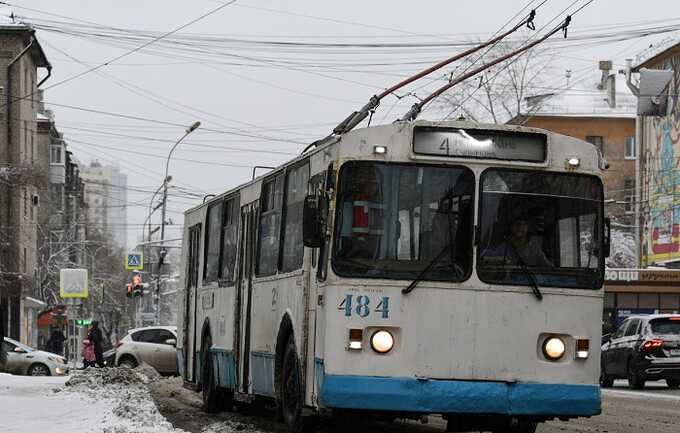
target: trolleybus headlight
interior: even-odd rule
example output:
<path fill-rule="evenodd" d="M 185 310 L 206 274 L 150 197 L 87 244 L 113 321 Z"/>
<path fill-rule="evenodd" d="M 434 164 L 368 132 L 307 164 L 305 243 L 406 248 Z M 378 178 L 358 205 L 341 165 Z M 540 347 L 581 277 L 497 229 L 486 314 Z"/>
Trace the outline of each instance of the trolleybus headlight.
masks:
<path fill-rule="evenodd" d="M 546 339 L 543 345 L 543 352 L 546 357 L 550 360 L 558 360 L 564 355 L 565 351 L 565 343 L 561 338 L 557 337 L 551 337 Z"/>
<path fill-rule="evenodd" d="M 383 354 L 389 352 L 393 348 L 394 344 L 394 338 L 392 334 L 388 331 L 384 330 L 379 330 L 372 335 L 371 340 L 371 345 L 374 350 L 379 353 Z"/>

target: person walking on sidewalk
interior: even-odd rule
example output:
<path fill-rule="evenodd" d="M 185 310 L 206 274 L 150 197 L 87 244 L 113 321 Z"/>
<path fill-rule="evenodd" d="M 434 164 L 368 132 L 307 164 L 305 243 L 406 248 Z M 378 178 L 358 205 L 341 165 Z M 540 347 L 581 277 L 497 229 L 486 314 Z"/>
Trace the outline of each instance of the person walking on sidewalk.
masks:
<path fill-rule="evenodd" d="M 98 367 L 104 367 L 103 353 L 102 344 L 103 337 L 98 325 L 98 321 L 93 321 L 89 330 L 87 338 L 93 345 L 96 362 Z"/>
<path fill-rule="evenodd" d="M 95 353 L 94 344 L 90 340 L 86 339 L 83 342 L 83 369 L 90 367 L 96 367 L 96 357 Z"/>

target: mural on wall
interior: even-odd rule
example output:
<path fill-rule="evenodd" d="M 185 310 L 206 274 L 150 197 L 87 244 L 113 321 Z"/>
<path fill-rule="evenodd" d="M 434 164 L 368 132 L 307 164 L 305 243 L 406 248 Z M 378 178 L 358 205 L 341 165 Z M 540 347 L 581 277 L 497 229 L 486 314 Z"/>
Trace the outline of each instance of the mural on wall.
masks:
<path fill-rule="evenodd" d="M 647 118 L 645 122 L 646 135 L 644 141 L 642 160 L 642 184 L 640 208 L 641 212 L 641 261 L 643 266 L 680 259 L 680 99 L 671 91 L 671 99 L 667 116 L 663 117 Z M 674 82 L 671 88 L 679 89 L 680 73 L 679 63 L 676 59 L 672 64 L 676 72 Z"/>

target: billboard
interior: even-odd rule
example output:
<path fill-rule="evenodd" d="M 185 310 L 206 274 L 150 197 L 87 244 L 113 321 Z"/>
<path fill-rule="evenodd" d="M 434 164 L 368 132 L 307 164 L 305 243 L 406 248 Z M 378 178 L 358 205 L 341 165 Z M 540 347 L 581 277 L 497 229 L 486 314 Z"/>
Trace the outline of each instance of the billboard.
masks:
<path fill-rule="evenodd" d="M 60 274 L 60 294 L 61 298 L 88 298 L 88 269 L 61 269 Z"/>

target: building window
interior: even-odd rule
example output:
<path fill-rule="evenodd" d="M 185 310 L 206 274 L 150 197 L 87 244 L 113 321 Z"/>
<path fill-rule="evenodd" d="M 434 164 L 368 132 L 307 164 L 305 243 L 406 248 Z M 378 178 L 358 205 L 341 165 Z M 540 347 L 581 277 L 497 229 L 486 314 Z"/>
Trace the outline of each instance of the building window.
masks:
<path fill-rule="evenodd" d="M 52 146 L 51 149 L 51 153 L 50 162 L 53 163 L 57 164 L 61 164 L 61 147 L 59 146 Z"/>
<path fill-rule="evenodd" d="M 624 209 L 626 213 L 630 213 L 634 212 L 635 194 L 635 179 L 624 179 Z"/>
<path fill-rule="evenodd" d="M 586 136 L 586 141 L 596 146 L 599 150 L 601 154 L 604 154 L 603 149 L 603 137 L 601 136 Z"/>
<path fill-rule="evenodd" d="M 631 136 L 627 137 L 626 136 L 625 147 L 625 159 L 634 159 L 636 158 L 636 154 L 635 137 Z"/>

